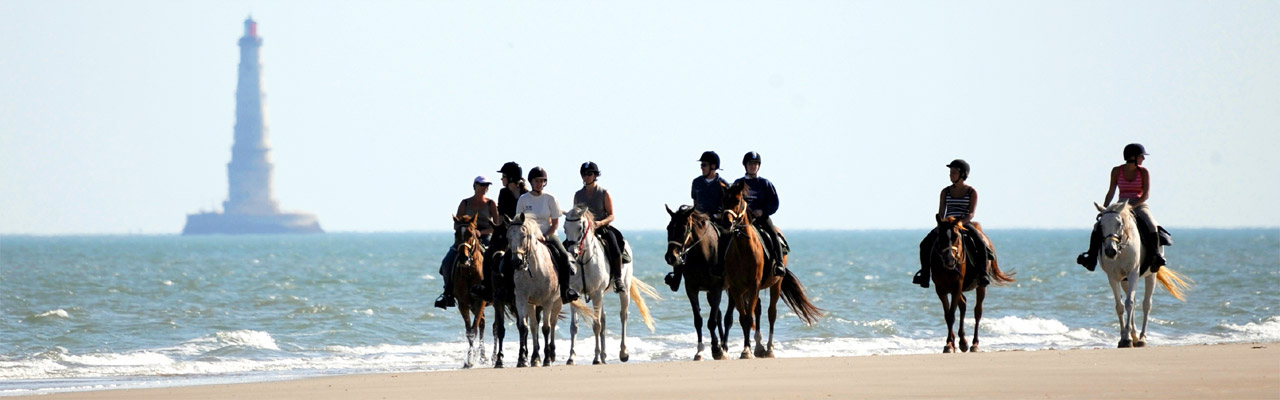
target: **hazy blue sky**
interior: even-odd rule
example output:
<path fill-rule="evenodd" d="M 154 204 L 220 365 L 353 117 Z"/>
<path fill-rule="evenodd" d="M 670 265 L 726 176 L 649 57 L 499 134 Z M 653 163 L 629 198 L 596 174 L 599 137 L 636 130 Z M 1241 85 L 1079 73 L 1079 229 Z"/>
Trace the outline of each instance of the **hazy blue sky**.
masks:
<path fill-rule="evenodd" d="M 965 158 L 974 166 L 970 181 L 981 193 L 977 219 L 990 229 L 1036 227 L 1087 228 L 1125 143 L 1142 142 L 1151 153 L 1152 207 L 1161 223 L 1177 227 L 1280 226 L 1280 160 L 1280 2 L 1044 2 L 432 2 L 136 1 L 86 2 L 0 1 L 0 233 L 178 233 L 190 212 L 218 207 L 227 195 L 226 164 L 230 159 L 239 38 L 248 14 L 260 23 L 268 120 L 275 164 L 276 198 L 285 209 L 316 213 L 328 231 L 442 230 L 477 173 L 491 176 L 505 160 L 550 170 L 550 192 L 567 201 L 581 185 L 576 166 L 589 159 L 600 163 L 623 229 L 660 229 L 667 220 L 662 204 L 686 204 L 701 151 L 716 149 L 725 160 L 727 179 L 742 176 L 741 154 L 756 149 L 765 158 L 761 174 L 774 182 L 782 195 L 777 224 L 784 228 L 922 228 L 930 225 L 950 159 Z"/>

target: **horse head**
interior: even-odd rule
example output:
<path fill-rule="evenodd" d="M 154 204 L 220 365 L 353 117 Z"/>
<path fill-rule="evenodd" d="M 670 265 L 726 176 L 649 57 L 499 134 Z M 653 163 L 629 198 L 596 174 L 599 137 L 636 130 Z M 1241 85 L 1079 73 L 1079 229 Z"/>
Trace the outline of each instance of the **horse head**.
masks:
<path fill-rule="evenodd" d="M 953 216 L 944 218 L 938 222 L 938 239 L 935 243 L 934 248 L 939 254 L 945 267 L 949 269 L 959 271 L 960 266 L 964 264 L 965 260 L 965 256 L 962 237 L 962 232 L 966 230 L 963 225 L 963 220 Z"/>
<path fill-rule="evenodd" d="M 750 225 L 751 219 L 745 198 L 746 184 L 740 181 L 726 187 L 722 202 L 726 218 L 731 226 L 731 232 L 736 235 L 746 235 L 746 227 Z"/>
<path fill-rule="evenodd" d="M 667 263 L 673 267 L 683 264 L 685 255 L 692 245 L 693 239 L 693 232 L 692 230 L 694 222 L 693 215 L 695 209 L 691 206 L 683 205 L 679 207 L 678 211 L 672 211 L 668 206 L 664 205 L 671 219 L 666 228 L 668 241 L 667 251 L 664 258 Z"/>
<path fill-rule="evenodd" d="M 565 246 L 575 257 L 581 254 L 586 243 L 586 235 L 590 233 L 593 229 L 594 215 L 591 213 L 586 204 L 577 204 L 569 211 L 564 214 L 566 223 L 564 229 L 566 236 Z"/>
<path fill-rule="evenodd" d="M 1116 258 L 1130 242 L 1130 232 L 1134 222 L 1131 207 L 1127 202 L 1122 201 L 1105 208 L 1093 203 L 1100 212 L 1098 219 L 1099 230 L 1103 237 L 1102 250 L 1103 255 L 1110 259 Z"/>
<path fill-rule="evenodd" d="M 474 252 L 481 250 L 481 244 L 478 231 L 476 226 L 476 222 L 472 216 L 465 215 L 460 217 L 453 216 L 455 231 L 455 241 L 454 246 L 457 250 L 458 257 L 455 260 L 456 265 L 467 266 L 471 266 L 474 261 Z"/>
<path fill-rule="evenodd" d="M 528 264 L 523 261 L 527 258 L 537 242 L 545 240 L 536 219 L 529 217 L 527 213 L 522 213 L 515 218 L 508 221 L 507 236 L 509 244 L 509 253 L 516 261 L 516 269 L 524 269 Z"/>

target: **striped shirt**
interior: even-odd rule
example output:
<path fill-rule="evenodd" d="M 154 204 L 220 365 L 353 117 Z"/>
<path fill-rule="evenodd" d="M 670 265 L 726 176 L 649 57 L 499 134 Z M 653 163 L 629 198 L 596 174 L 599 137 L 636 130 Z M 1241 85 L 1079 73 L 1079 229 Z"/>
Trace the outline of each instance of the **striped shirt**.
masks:
<path fill-rule="evenodd" d="M 1143 193 L 1143 173 L 1144 169 L 1140 167 L 1135 173 L 1134 180 L 1129 180 L 1125 179 L 1122 166 L 1117 173 L 1117 177 L 1116 181 L 1120 199 L 1138 199 L 1142 197 Z"/>
<path fill-rule="evenodd" d="M 973 190 L 970 188 L 963 197 L 952 197 L 950 187 L 943 189 L 945 208 L 943 217 L 949 217 L 966 218 L 971 212 L 971 202 Z"/>

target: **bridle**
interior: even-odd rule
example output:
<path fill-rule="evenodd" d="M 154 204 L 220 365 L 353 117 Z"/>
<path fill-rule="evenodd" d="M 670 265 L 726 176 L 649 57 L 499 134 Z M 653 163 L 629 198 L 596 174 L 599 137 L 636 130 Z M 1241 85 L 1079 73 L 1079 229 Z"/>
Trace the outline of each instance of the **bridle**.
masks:
<path fill-rule="evenodd" d="M 686 219 L 684 237 L 683 241 L 669 240 L 668 244 L 669 246 L 673 245 L 679 247 L 678 258 L 682 263 L 693 246 L 701 242 L 701 238 L 700 235 L 697 239 L 690 242 L 693 238 L 693 226 L 694 222 L 692 212 Z"/>
<path fill-rule="evenodd" d="M 1112 241 L 1116 243 L 1117 248 L 1117 252 L 1121 252 L 1129 243 L 1127 232 L 1125 228 L 1124 218 L 1119 218 L 1121 222 L 1118 231 L 1104 236 L 1103 241 Z M 1099 214 L 1099 219 L 1108 214 L 1115 214 L 1119 216 L 1122 214 L 1118 211 L 1113 211 L 1109 210 Z"/>

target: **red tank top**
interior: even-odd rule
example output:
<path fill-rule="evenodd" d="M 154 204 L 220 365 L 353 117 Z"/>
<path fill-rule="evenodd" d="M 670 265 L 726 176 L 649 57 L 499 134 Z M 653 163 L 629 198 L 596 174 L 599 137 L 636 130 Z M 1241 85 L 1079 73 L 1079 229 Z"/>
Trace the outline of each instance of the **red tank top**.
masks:
<path fill-rule="evenodd" d="M 1119 190 L 1119 199 L 1138 199 L 1142 197 L 1143 193 L 1143 173 L 1144 169 L 1140 167 L 1135 172 L 1134 180 L 1126 180 L 1124 174 L 1123 167 L 1117 171 L 1117 186 Z"/>

